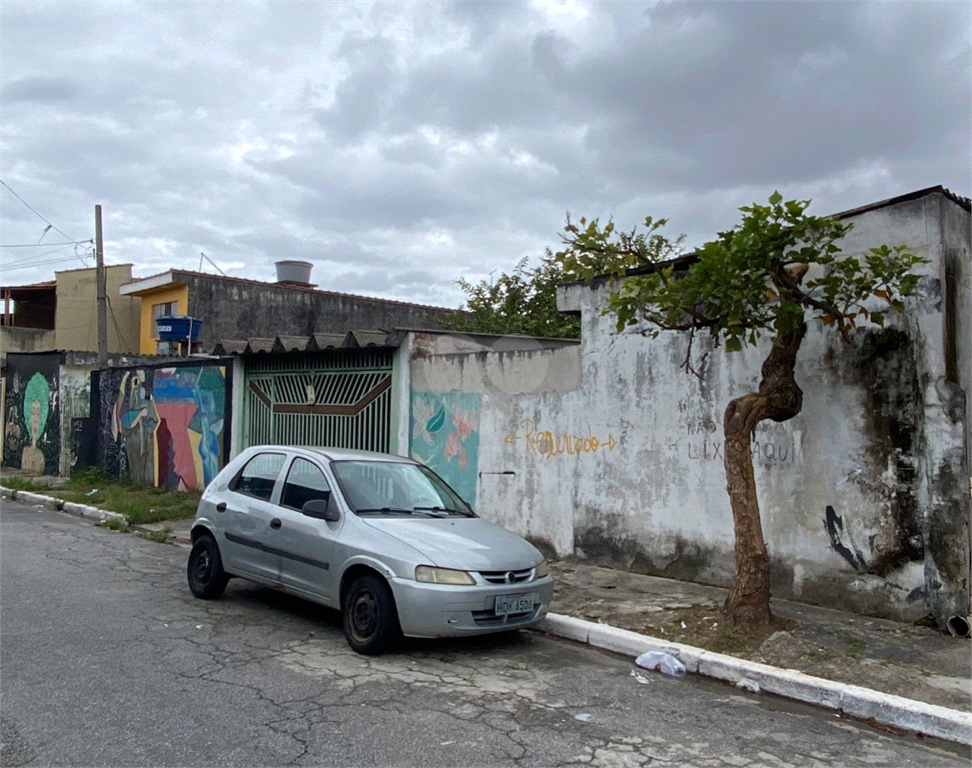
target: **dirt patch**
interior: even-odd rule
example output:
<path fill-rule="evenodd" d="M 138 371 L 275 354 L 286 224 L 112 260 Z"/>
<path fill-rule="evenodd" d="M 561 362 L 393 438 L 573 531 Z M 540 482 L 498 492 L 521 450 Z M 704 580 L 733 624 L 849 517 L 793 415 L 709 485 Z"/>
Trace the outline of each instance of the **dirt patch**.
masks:
<path fill-rule="evenodd" d="M 626 622 L 622 628 L 664 639 L 727 654 L 748 658 L 757 655 L 763 643 L 776 632 L 793 630 L 799 625 L 795 621 L 774 616 L 769 626 L 753 631 L 743 632 L 724 620 L 718 606 L 709 605 L 666 609 Z"/>

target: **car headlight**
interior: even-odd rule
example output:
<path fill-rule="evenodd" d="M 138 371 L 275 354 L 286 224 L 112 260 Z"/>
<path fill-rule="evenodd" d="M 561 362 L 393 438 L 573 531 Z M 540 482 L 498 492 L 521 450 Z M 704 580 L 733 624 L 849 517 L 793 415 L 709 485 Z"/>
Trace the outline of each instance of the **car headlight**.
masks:
<path fill-rule="evenodd" d="M 546 560 L 542 560 L 540 564 L 535 567 L 535 573 L 534 575 L 535 579 L 539 579 L 545 577 L 549 575 L 549 565 Z"/>
<path fill-rule="evenodd" d="M 421 565 L 415 569 L 415 579 L 419 582 L 440 584 L 461 585 L 474 585 L 476 582 L 470 574 L 464 571 Z"/>

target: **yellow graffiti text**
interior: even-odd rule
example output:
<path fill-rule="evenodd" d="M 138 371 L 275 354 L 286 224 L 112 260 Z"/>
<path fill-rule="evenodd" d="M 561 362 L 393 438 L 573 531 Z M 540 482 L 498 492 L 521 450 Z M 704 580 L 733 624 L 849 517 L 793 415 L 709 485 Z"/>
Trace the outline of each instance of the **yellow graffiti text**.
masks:
<path fill-rule="evenodd" d="M 586 435 L 571 434 L 566 432 L 539 431 L 532 420 L 527 419 L 520 422 L 526 431 L 522 434 L 516 432 L 508 434 L 505 439 L 506 444 L 515 444 L 522 441 L 528 454 L 537 455 L 547 459 L 565 454 L 573 456 L 585 453 L 594 453 L 605 450 L 612 451 L 618 446 L 618 442 L 612 434 L 608 434 L 606 438 L 597 438 L 588 426 Z"/>

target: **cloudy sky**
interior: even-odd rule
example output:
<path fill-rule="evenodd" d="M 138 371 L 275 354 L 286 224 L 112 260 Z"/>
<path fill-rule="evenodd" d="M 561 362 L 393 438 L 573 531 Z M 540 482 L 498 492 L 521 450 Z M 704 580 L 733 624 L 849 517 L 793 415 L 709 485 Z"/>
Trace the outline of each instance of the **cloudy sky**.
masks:
<path fill-rule="evenodd" d="M 273 280 L 275 259 L 313 261 L 313 280 L 323 288 L 449 306 L 463 300 L 454 279 L 479 280 L 556 245 L 565 214 L 607 217 L 629 227 L 649 216 L 670 218 L 669 230 L 697 245 L 737 221 L 736 208 L 780 189 L 786 196 L 811 197 L 815 213 L 831 213 L 940 183 L 963 195 L 972 194 L 972 22 L 967 2 L 587 2 L 583 0 L 473 3 L 255 2 L 1 2 L 0 7 L 0 238 L 4 285 L 43 281 L 90 258 L 88 247 L 58 244 L 93 237 L 94 204 L 103 205 L 106 261 L 134 263 L 137 277 L 175 267 L 199 269 L 201 251 L 231 275 Z"/>

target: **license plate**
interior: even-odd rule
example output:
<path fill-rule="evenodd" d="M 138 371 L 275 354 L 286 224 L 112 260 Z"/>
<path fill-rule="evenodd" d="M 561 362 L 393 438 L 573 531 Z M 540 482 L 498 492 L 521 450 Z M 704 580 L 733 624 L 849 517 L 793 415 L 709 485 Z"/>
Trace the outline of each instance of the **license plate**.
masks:
<path fill-rule="evenodd" d="M 519 594 L 517 595 L 497 596 L 495 599 L 494 611 L 495 615 L 505 615 L 519 613 L 524 613 L 532 611 L 534 606 L 534 594 Z"/>

